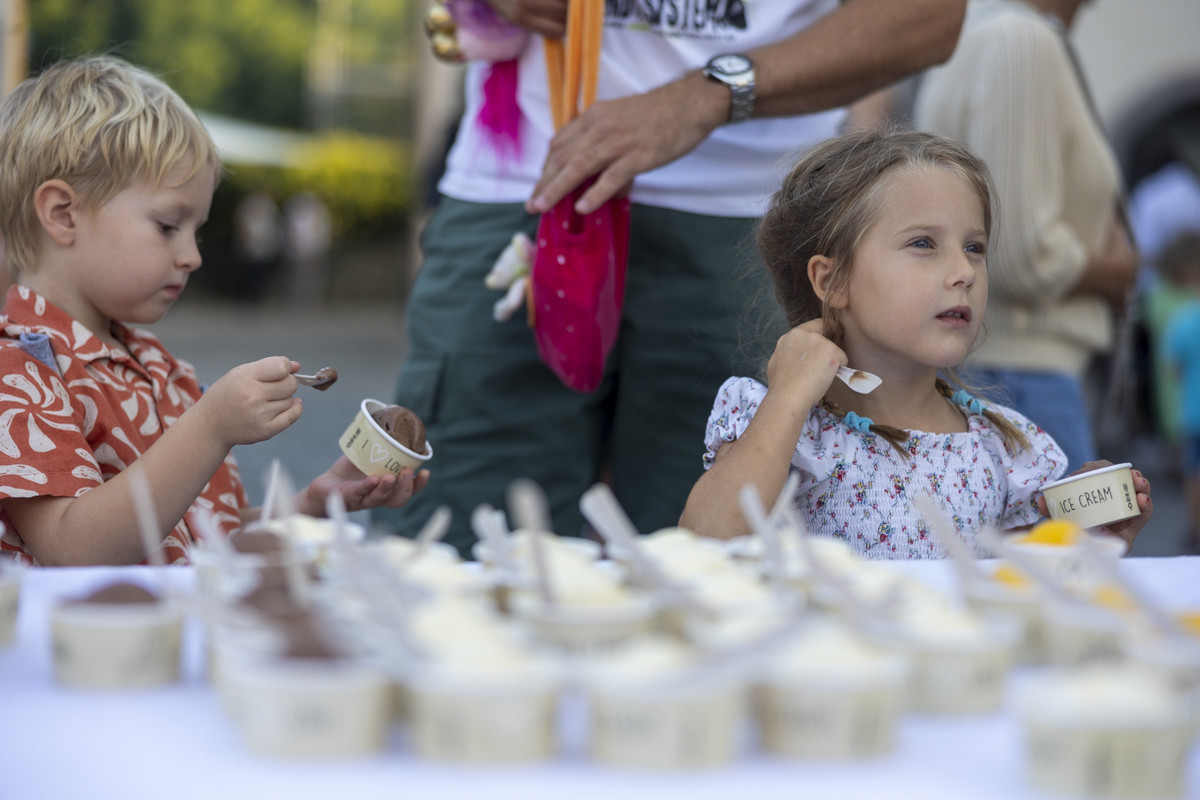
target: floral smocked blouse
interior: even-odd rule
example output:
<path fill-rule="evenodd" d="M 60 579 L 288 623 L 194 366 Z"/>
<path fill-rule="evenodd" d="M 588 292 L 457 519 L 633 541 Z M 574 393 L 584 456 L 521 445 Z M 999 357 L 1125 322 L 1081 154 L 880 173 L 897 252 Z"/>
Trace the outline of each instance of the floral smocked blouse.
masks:
<path fill-rule="evenodd" d="M 883 559 L 944 558 L 945 552 L 914 505 L 913 499 L 923 489 L 934 499 L 977 555 L 988 554 L 975 540 L 974 532 L 988 526 L 1003 530 L 1028 526 L 1041 518 L 1035 503 L 1041 485 L 1063 475 L 1067 459 L 1058 444 L 1040 427 L 1012 409 L 990 403 L 989 408 L 1011 420 L 1030 439 L 1030 447 L 1011 454 L 999 432 L 983 414 L 966 410 L 970 430 L 958 433 L 910 432 L 905 460 L 885 438 L 851 429 L 841 418 L 816 405 L 809 414 L 790 465 L 801 478 L 793 500 L 809 532 L 841 537 L 864 557 Z M 768 388 L 753 378 L 731 377 L 720 387 L 706 427 L 704 469 L 711 468 L 719 446 L 739 438 L 750 424 Z"/>

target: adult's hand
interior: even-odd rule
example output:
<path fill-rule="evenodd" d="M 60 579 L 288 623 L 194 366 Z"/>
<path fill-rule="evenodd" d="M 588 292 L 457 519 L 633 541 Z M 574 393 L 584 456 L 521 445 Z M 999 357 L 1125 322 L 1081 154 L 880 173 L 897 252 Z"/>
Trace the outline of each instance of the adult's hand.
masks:
<path fill-rule="evenodd" d="M 565 35 L 567 14 L 568 0 L 487 0 L 498 14 L 507 20 L 525 29 L 549 38 L 561 38 Z"/>
<path fill-rule="evenodd" d="M 727 88 L 693 73 L 678 81 L 672 82 L 646 93 L 595 104 L 561 130 L 551 142 L 542 174 L 525 208 L 532 214 L 545 213 L 571 191 L 593 175 L 598 177 L 575 205 L 580 214 L 591 213 L 610 198 L 626 193 L 637 175 L 668 163 L 688 153 L 703 141 L 728 115 L 729 93 Z"/>
<path fill-rule="evenodd" d="M 810 113 L 841 106 L 946 58 L 953 52 L 965 10 L 965 0 L 858 0 L 846 1 L 805 30 L 749 53 L 756 70 L 755 115 L 768 117 Z M 690 152 L 729 117 L 730 91 L 697 70 L 647 93 L 595 104 L 553 138 L 543 172 L 525 208 L 531 213 L 543 213 L 590 177 L 598 177 L 576 205 L 578 213 L 590 213 L 607 200 L 627 190 L 637 175 L 668 163 Z M 546 0 L 491 0 L 498 10 L 507 3 L 550 2 Z"/>
<path fill-rule="evenodd" d="M 1114 219 L 1110 226 L 1109 236 L 1104 251 L 1090 254 L 1086 270 L 1073 294 L 1091 294 L 1100 295 L 1118 312 L 1124 310 L 1130 291 L 1135 286 L 1139 265 L 1139 258 L 1131 243 L 1125 227 Z"/>

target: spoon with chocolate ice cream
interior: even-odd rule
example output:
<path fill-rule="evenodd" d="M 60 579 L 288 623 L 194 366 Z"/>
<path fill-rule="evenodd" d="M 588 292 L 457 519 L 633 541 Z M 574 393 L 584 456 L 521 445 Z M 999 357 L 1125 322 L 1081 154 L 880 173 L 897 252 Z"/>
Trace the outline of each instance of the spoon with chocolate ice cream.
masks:
<path fill-rule="evenodd" d="M 338 379 L 338 374 L 336 370 L 330 367 L 323 367 L 314 374 L 310 375 L 297 374 L 293 377 L 300 383 L 321 391 L 328 389 Z"/>

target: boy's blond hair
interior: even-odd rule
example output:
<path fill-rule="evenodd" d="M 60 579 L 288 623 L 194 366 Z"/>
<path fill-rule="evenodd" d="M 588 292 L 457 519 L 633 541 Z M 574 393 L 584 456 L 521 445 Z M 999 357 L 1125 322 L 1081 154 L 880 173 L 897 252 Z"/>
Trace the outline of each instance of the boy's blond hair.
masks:
<path fill-rule="evenodd" d="M 46 181 L 60 179 L 73 186 L 85 209 L 97 210 L 121 191 L 140 182 L 159 187 L 170 172 L 182 166 L 187 171 L 185 181 L 209 168 L 218 179 L 221 168 L 217 148 L 198 117 L 172 89 L 152 74 L 111 56 L 94 56 L 59 62 L 17 86 L 0 106 L 0 229 L 3 233 L 8 268 L 14 276 L 35 266 L 40 237 L 34 202 L 35 190 Z"/>

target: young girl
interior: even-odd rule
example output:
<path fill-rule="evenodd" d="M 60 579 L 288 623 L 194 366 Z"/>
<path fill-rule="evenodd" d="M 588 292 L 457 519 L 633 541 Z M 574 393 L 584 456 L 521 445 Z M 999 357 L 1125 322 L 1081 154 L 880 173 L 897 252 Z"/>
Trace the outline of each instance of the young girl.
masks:
<path fill-rule="evenodd" d="M 974 547 L 973 532 L 986 525 L 1004 530 L 1031 526 L 1045 510 L 1038 487 L 1065 472 L 1064 453 L 1039 426 L 1008 408 L 985 405 L 962 389 L 953 369 L 966 358 L 981 331 L 988 290 L 986 257 L 993 216 L 991 180 L 984 163 L 963 146 L 935 135 L 917 132 L 863 131 L 830 139 L 808 152 L 792 170 L 759 225 L 758 244 L 791 329 L 779 339 L 767 368 L 769 388 L 751 378 L 730 377 L 720 388 L 706 429 L 705 473 L 692 490 L 680 524 L 719 538 L 749 533 L 737 496 L 747 482 L 755 486 L 768 504 L 781 492 L 790 469 L 801 474 L 795 502 L 810 532 L 842 536 L 861 554 L 876 558 L 944 557 L 913 499 L 926 491 Z M 883 382 L 871 393 L 859 394 L 835 377 L 843 364 L 878 375 Z M 1112 529 L 1130 539 L 1150 516 L 1149 483 L 1135 472 L 1141 516 Z"/>

